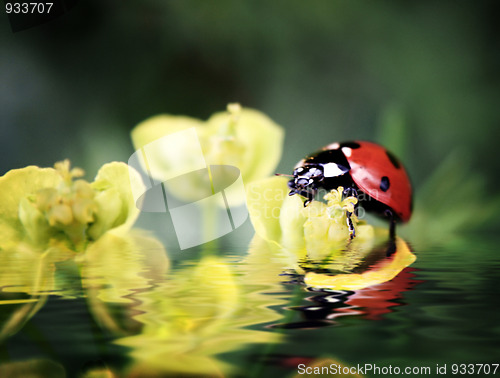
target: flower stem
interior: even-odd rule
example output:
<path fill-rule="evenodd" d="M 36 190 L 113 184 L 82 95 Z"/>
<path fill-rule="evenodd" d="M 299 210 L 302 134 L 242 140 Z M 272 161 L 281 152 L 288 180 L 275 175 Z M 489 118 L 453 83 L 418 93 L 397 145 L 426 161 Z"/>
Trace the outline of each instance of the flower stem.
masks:
<path fill-rule="evenodd" d="M 213 255 L 218 245 L 216 236 L 217 226 L 217 208 L 216 204 L 212 201 L 208 201 L 203 203 L 202 208 L 202 242 L 206 242 L 202 246 L 202 257 Z"/>

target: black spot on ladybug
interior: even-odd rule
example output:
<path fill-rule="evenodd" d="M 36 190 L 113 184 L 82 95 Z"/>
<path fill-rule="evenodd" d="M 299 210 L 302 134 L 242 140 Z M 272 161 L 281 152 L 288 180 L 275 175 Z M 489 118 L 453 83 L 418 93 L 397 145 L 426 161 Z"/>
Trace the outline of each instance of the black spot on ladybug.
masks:
<path fill-rule="evenodd" d="M 340 144 L 340 148 L 345 147 L 353 149 L 357 149 L 361 147 L 359 143 L 353 142 L 344 142 Z"/>
<path fill-rule="evenodd" d="M 383 176 L 380 183 L 380 189 L 384 192 L 385 192 L 389 189 L 390 185 L 390 182 L 388 177 L 387 176 Z"/>
<path fill-rule="evenodd" d="M 399 162 L 398 158 L 389 151 L 386 150 L 386 152 L 387 156 L 396 169 L 399 169 L 401 167 L 401 163 Z"/>

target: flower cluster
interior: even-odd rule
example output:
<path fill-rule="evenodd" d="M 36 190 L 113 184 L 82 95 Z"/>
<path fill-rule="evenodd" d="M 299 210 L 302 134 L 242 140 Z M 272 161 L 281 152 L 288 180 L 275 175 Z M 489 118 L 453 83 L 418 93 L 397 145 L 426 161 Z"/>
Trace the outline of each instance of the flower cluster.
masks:
<path fill-rule="evenodd" d="M 80 178 L 85 173 L 79 168 L 71 169 L 69 161 L 66 160 L 55 164 L 55 168 L 41 168 L 33 166 L 10 171 L 0 179 L 0 189 L 3 199 L 0 209 L 0 249 L 4 254 L 11 250 L 20 250 L 24 248 L 41 252 L 49 250 L 61 253 L 81 252 L 91 243 L 96 241 L 107 232 L 112 230 L 117 233 L 122 233 L 131 227 L 138 214 L 132 195 L 129 168 L 125 163 L 112 163 L 104 165 L 100 170 L 94 182 L 90 183 Z"/>
<path fill-rule="evenodd" d="M 274 177 L 251 184 L 247 192 L 247 200 L 251 219 L 257 234 L 269 241 L 276 243 L 294 254 L 300 259 L 306 258 L 316 260 L 334 257 L 343 252 L 351 238 L 346 217 L 346 212 L 353 212 L 357 199 L 353 197 L 343 198 L 343 187 L 333 190 L 325 195 L 326 203 L 318 201 L 312 201 L 307 207 L 303 207 L 303 200 L 298 196 L 288 196 L 286 180 L 281 177 Z M 354 214 L 351 217 L 357 236 L 352 243 L 357 246 L 363 246 L 368 250 L 373 243 L 374 235 L 373 227 L 358 220 Z"/>

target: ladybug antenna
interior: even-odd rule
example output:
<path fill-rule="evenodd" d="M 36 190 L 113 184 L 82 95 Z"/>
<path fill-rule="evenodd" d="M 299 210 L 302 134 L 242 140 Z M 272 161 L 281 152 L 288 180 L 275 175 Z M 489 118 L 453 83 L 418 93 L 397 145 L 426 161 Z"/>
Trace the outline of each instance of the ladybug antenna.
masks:
<path fill-rule="evenodd" d="M 294 177 L 294 176 L 289 174 L 275 173 L 276 176 L 283 176 L 290 177 Z"/>

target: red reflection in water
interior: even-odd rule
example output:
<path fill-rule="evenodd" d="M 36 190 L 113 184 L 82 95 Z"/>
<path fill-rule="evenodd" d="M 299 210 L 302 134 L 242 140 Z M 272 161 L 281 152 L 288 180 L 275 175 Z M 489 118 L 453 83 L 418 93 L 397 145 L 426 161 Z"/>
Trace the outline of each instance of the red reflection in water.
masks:
<path fill-rule="evenodd" d="M 401 301 L 404 292 L 411 290 L 414 286 L 423 281 L 415 279 L 416 275 L 413 273 L 417 269 L 408 267 L 403 270 L 392 280 L 381 284 L 376 285 L 354 292 L 344 303 L 357 308 L 356 314 L 363 314 L 365 319 L 376 320 L 381 319 L 383 314 L 391 312 L 393 308 L 405 304 Z"/>
<path fill-rule="evenodd" d="M 315 291 L 314 295 L 307 297 L 306 300 L 313 303 L 306 306 L 299 306 L 289 307 L 288 309 L 300 312 L 302 318 L 300 321 L 270 325 L 271 328 L 288 328 L 299 329 L 316 328 L 330 326 L 336 323 L 336 318 L 344 316 L 360 316 L 370 320 L 378 320 L 382 319 L 384 315 L 393 311 L 395 307 L 405 305 L 404 298 L 404 293 L 423 281 L 415 278 L 417 269 L 408 267 L 402 270 L 395 278 L 390 281 L 355 291 L 337 291 L 321 290 Z"/>

